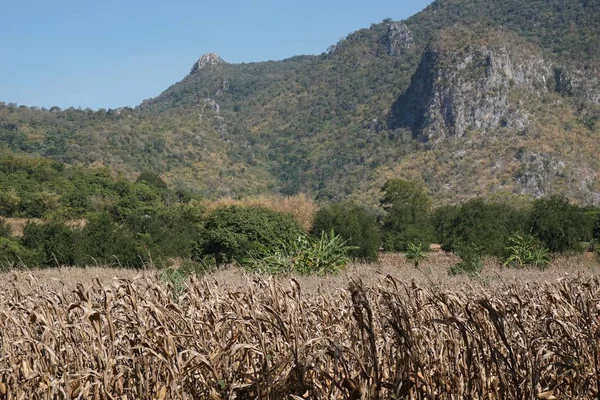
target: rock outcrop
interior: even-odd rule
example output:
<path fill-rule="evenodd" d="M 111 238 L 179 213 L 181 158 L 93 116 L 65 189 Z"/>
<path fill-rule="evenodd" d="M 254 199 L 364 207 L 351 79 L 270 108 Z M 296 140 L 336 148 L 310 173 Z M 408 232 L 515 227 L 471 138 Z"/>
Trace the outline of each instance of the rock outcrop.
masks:
<path fill-rule="evenodd" d="M 392 125 L 409 129 L 422 141 L 437 141 L 451 137 L 462 137 L 469 129 L 486 130 L 494 129 L 502 126 L 525 132 L 527 128 L 529 116 L 509 101 L 509 95 L 512 90 L 519 89 L 533 95 L 538 95 L 549 90 L 548 86 L 554 87 L 554 66 L 538 53 L 521 49 L 516 45 L 512 47 L 510 41 L 501 40 L 502 33 L 495 33 L 488 43 L 484 43 L 474 46 L 470 44 L 466 48 L 437 46 L 426 50 L 409 88 L 398 100 L 393 108 Z"/>
<path fill-rule="evenodd" d="M 201 56 L 193 65 L 190 73 L 194 73 L 207 67 L 215 66 L 220 65 L 226 62 L 218 55 L 214 53 L 206 53 Z"/>
<path fill-rule="evenodd" d="M 411 48 L 413 44 L 413 36 L 411 31 L 405 23 L 399 22 L 391 22 L 388 27 L 388 54 L 393 56 L 397 56 L 401 55 L 404 51 Z"/>

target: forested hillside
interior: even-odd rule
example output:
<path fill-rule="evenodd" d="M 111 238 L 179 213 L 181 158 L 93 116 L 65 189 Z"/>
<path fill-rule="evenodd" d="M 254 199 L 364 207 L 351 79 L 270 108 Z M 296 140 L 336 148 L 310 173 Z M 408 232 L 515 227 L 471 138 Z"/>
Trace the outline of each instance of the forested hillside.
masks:
<path fill-rule="evenodd" d="M 382 184 L 390 177 L 401 177 L 424 183 L 437 203 L 451 203 L 496 192 L 509 192 L 537 196 L 561 192 L 584 203 L 600 204 L 600 166 L 597 155 L 600 149 L 600 27 L 600 2 L 592 1 L 439 0 L 406 21 L 387 20 L 352 33 L 320 55 L 294 57 L 286 60 L 232 65 L 213 53 L 202 56 L 192 67 L 189 74 L 155 98 L 147 100 L 135 109 L 103 110 L 41 110 L 7 104 L 0 105 L 0 145 L 12 152 L 30 153 L 73 164 L 104 165 L 133 179 L 141 170 L 158 173 L 173 187 L 188 188 L 208 197 L 238 196 L 272 192 L 287 194 L 305 192 L 322 200 L 354 199 L 366 203 L 376 204 Z"/>

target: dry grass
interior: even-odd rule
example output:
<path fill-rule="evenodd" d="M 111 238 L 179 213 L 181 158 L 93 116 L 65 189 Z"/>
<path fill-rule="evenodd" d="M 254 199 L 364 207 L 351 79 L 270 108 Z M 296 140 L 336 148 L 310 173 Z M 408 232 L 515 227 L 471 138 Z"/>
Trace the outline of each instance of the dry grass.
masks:
<path fill-rule="evenodd" d="M 237 199 L 227 198 L 223 198 L 213 201 L 207 200 L 204 204 L 209 213 L 220 207 L 235 205 L 242 206 L 264 207 L 273 211 L 289 214 L 293 216 L 304 229 L 309 230 L 312 226 L 313 219 L 318 207 L 316 203 L 304 194 L 300 194 L 293 196 L 287 196 L 265 195 L 256 197 Z"/>
<path fill-rule="evenodd" d="M 482 278 L 447 277 L 445 269 L 457 259 L 437 253 L 417 271 L 399 255 L 386 255 L 378 265 L 354 265 L 339 276 L 325 279 L 280 277 L 274 278 L 245 275 L 234 268 L 201 278 L 191 278 L 183 292 L 161 282 L 152 270 L 136 275 L 130 271 L 98 269 L 68 269 L 10 273 L 3 276 L 5 284 L 0 295 L 0 398 L 201 399 L 334 399 L 462 399 L 597 398 L 600 378 L 597 341 L 600 334 L 600 285 L 597 260 L 559 259 L 547 272 L 502 270 L 489 259 Z"/>
<path fill-rule="evenodd" d="M 25 227 L 28 223 L 40 223 L 44 221 L 42 219 L 32 218 L 5 218 L 3 219 L 9 227 L 12 236 L 19 237 L 23 236 L 23 231 Z M 78 219 L 76 220 L 72 220 L 66 221 L 66 225 L 72 228 L 81 228 L 85 226 L 87 222 L 85 219 Z"/>

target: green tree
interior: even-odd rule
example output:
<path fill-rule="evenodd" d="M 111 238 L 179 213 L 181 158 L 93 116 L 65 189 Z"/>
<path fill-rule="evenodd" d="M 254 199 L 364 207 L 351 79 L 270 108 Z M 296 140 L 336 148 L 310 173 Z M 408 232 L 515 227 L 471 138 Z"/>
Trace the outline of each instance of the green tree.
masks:
<path fill-rule="evenodd" d="M 592 223 L 591 222 L 592 228 L 592 236 L 596 243 L 600 245 L 600 209 L 596 209 L 590 216 Z"/>
<path fill-rule="evenodd" d="M 386 182 L 382 188 L 383 196 L 380 203 L 386 214 L 383 220 L 383 245 L 386 250 L 397 251 L 405 251 L 409 243 L 420 243 L 427 247 L 431 242 L 433 234 L 430 218 L 431 201 L 424 188 L 415 183 L 399 179 L 391 179 Z"/>
<path fill-rule="evenodd" d="M 347 245 L 357 247 L 348 253 L 351 257 L 369 260 L 377 260 L 378 256 L 378 251 L 381 245 L 381 236 L 379 224 L 375 215 L 359 205 L 348 203 L 342 204 L 338 203 L 323 207 L 317 211 L 313 224 L 312 233 L 319 236 L 323 232 L 335 231 L 339 236 L 345 240 Z"/>
<path fill-rule="evenodd" d="M 484 267 L 481 255 L 482 253 L 479 247 L 471 243 L 463 243 L 455 249 L 456 253 L 460 258 L 460 262 L 449 267 L 448 272 L 452 275 L 460 275 L 464 274 L 473 277 L 480 274 Z"/>
<path fill-rule="evenodd" d="M 10 188 L 7 190 L 0 190 L 0 215 L 7 217 L 14 217 L 18 211 L 21 201 L 20 197 L 14 188 Z"/>
<path fill-rule="evenodd" d="M 551 196 L 551 197 L 539 199 L 534 202 L 529 221 L 530 232 L 540 240 L 551 252 L 564 252 L 570 250 L 579 250 L 582 241 L 590 240 L 592 235 L 592 224 L 590 219 L 586 217 L 583 209 L 575 205 L 570 204 L 567 198 L 560 196 Z"/>
<path fill-rule="evenodd" d="M 149 171 L 145 171 L 140 174 L 136 180 L 136 182 L 143 182 L 158 189 L 163 190 L 169 189 L 166 183 L 158 174 Z"/>
<path fill-rule="evenodd" d="M 207 255 L 213 255 L 217 265 L 235 260 L 240 263 L 244 263 L 244 258 L 250 253 L 255 252 L 263 246 L 269 248 L 277 248 L 298 238 L 303 232 L 299 225 L 291 216 L 275 212 L 265 208 L 255 207 L 231 206 L 215 210 L 209 217 L 204 226 L 204 232 L 194 248 L 194 259 L 200 260 Z"/>
<path fill-rule="evenodd" d="M 49 222 L 47 223 L 28 223 L 24 228 L 21 242 L 27 249 L 38 254 L 38 263 L 44 266 L 58 266 L 67 265 L 72 266 L 76 264 L 79 257 L 80 243 L 80 238 L 79 231 L 70 228 L 64 224 L 59 222 Z"/>
<path fill-rule="evenodd" d="M 23 246 L 15 239 L 0 236 L 0 270 L 7 269 L 21 263 L 25 266 L 30 267 L 34 266 L 36 263 L 36 254 Z"/>
<path fill-rule="evenodd" d="M 481 199 L 473 199 L 459 206 L 447 206 L 438 208 L 433 214 L 432 219 L 436 238 L 441 244 L 445 251 L 456 251 L 458 247 L 468 244 L 476 247 L 484 255 L 502 256 L 507 245 L 509 236 L 525 229 L 527 215 L 525 211 L 516 209 L 507 204 L 489 203 Z"/>
<path fill-rule="evenodd" d="M 2 218 L 0 216 L 0 237 L 5 237 L 7 238 L 11 236 L 11 231 L 10 227 L 6 221 Z"/>
<path fill-rule="evenodd" d="M 80 230 L 77 258 L 76 260 L 79 265 L 90 265 L 99 264 L 105 266 L 114 266 L 136 268 L 143 267 L 148 260 L 149 255 L 140 242 L 141 238 L 113 221 L 108 213 L 102 213 L 88 216 L 88 221 L 84 228 Z"/>

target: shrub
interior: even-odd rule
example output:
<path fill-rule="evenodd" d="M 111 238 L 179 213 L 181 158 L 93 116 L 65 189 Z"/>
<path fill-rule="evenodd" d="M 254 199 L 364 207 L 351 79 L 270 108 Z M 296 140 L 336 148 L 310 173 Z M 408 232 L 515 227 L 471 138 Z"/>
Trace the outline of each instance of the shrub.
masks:
<path fill-rule="evenodd" d="M 297 239 L 290 242 L 283 242 L 278 246 L 260 246 L 253 252 L 249 254 L 250 257 L 246 260 L 245 264 L 249 270 L 264 273 L 274 274 L 279 273 L 295 273 L 303 275 L 315 275 L 322 276 L 338 272 L 346 266 L 349 261 L 348 252 L 353 250 L 353 246 L 348 246 L 344 240 L 332 230 L 329 234 L 324 232 L 317 238 L 302 233 Z"/>
<path fill-rule="evenodd" d="M 18 241 L 5 237 L 0 237 L 0 270 L 10 269 L 18 265 L 31 266 L 35 264 L 36 260 L 35 254 L 21 245 Z"/>
<path fill-rule="evenodd" d="M 37 254 L 36 264 L 47 266 L 75 265 L 79 256 L 79 250 L 81 249 L 79 241 L 80 237 L 77 230 L 71 229 L 63 223 L 53 221 L 46 223 L 29 223 L 24 227 L 23 234 L 21 241 L 24 247 Z"/>
<path fill-rule="evenodd" d="M 0 191 L 0 215 L 10 217 L 12 217 L 16 215 L 19 209 L 21 201 L 20 197 L 14 188 L 10 188 L 8 189 L 4 189 Z"/>
<path fill-rule="evenodd" d="M 204 226 L 204 232 L 195 247 L 193 257 L 197 261 L 210 254 L 214 256 L 217 266 L 224 262 L 236 261 L 242 263 L 247 254 L 257 250 L 262 246 L 275 249 L 279 248 L 281 244 L 291 242 L 303 233 L 299 225 L 292 217 L 263 208 L 232 206 L 215 210 L 209 217 Z"/>
<path fill-rule="evenodd" d="M 212 266 L 203 262 L 197 262 L 187 259 L 175 265 L 170 266 L 162 270 L 160 274 L 160 279 L 168 285 L 171 285 L 173 290 L 174 295 L 179 295 L 184 290 L 186 281 L 193 275 L 201 275 L 211 270 Z"/>
<path fill-rule="evenodd" d="M 380 228 L 376 216 L 362 207 L 352 204 L 334 204 L 322 208 L 316 213 L 312 230 L 313 234 L 319 235 L 323 232 L 329 232 L 333 230 L 351 246 L 356 248 L 348 253 L 351 257 L 369 260 L 377 260 L 378 256 L 378 251 L 381 245 L 381 239 Z"/>
<path fill-rule="evenodd" d="M 143 267 L 149 259 L 147 249 L 129 231 L 115 223 L 107 212 L 102 214 L 90 215 L 86 225 L 80 232 L 80 238 L 77 262 L 81 265 L 88 265 L 94 263 L 111 266 L 115 266 L 136 268 Z"/>
<path fill-rule="evenodd" d="M 564 252 L 570 250 L 581 250 L 580 245 L 582 241 L 591 239 L 592 229 L 590 220 L 585 217 L 585 213 L 581 208 L 571 204 L 566 198 L 558 196 L 552 196 L 552 197 L 539 199 L 534 202 L 529 221 L 530 232 L 540 240 L 544 246 L 553 252 Z"/>
<path fill-rule="evenodd" d="M 189 258 L 191 255 L 200 232 L 200 226 L 191 216 L 184 212 L 183 208 L 178 207 L 170 209 L 162 209 L 154 215 L 131 215 L 126 218 L 123 225 L 134 238 L 143 245 L 152 258 L 152 261 L 156 264 L 163 264 L 170 258 L 178 257 Z"/>
<path fill-rule="evenodd" d="M 526 266 L 530 266 L 544 269 L 550 263 L 550 253 L 548 249 L 541 246 L 541 245 L 537 239 L 531 235 L 514 235 L 509 238 L 510 245 L 506 250 L 507 254 L 502 265 L 521 268 Z"/>
<path fill-rule="evenodd" d="M 454 265 L 449 268 L 449 274 L 454 275 L 465 274 L 469 276 L 477 276 L 483 269 L 483 262 L 481 256 L 481 249 L 473 244 L 459 244 L 456 249 L 456 254 L 461 258 L 460 262 Z"/>
<path fill-rule="evenodd" d="M 11 231 L 10 227 L 6 221 L 2 218 L 0 218 L 0 237 L 4 237 L 9 238 L 7 237 L 11 236 Z"/>
<path fill-rule="evenodd" d="M 463 243 L 470 243 L 479 249 L 481 254 L 502 256 L 508 243 L 509 236 L 522 231 L 525 227 L 527 216 L 525 211 L 518 210 L 507 204 L 489 203 L 481 199 L 475 199 L 458 206 L 448 206 L 437 209 L 432 218 L 436 238 L 446 251 L 455 251 Z"/>
<path fill-rule="evenodd" d="M 431 202 L 424 188 L 414 183 L 398 179 L 393 179 L 386 182 L 382 189 L 383 195 L 381 202 L 383 209 L 387 212 L 383 220 L 383 247 L 390 251 L 405 251 L 410 243 L 420 243 L 426 246 L 430 245 L 433 235 L 429 212 L 430 212 Z"/>
<path fill-rule="evenodd" d="M 600 211 L 597 211 L 592 218 L 592 236 L 595 242 L 600 244 Z"/>
<path fill-rule="evenodd" d="M 168 187 L 164 180 L 157 174 L 149 171 L 145 171 L 140 174 L 136 180 L 136 182 L 142 182 L 154 187 L 160 190 L 164 190 L 168 189 Z"/>

